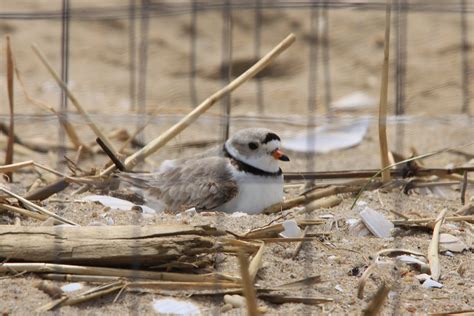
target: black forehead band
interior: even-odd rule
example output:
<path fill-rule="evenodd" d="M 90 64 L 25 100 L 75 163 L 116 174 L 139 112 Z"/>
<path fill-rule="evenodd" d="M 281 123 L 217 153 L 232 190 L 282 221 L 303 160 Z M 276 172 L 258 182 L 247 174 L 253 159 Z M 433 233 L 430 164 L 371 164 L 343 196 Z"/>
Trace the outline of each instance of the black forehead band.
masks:
<path fill-rule="evenodd" d="M 262 142 L 264 144 L 265 144 L 273 140 L 276 140 L 281 141 L 280 137 L 274 133 L 268 133 L 265 138 Z"/>

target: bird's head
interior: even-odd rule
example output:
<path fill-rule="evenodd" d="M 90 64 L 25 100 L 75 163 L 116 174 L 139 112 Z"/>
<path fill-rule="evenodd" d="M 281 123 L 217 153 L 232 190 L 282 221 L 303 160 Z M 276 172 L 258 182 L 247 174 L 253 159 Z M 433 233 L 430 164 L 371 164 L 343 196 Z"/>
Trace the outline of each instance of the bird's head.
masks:
<path fill-rule="evenodd" d="M 289 161 L 289 158 L 280 150 L 281 140 L 279 136 L 271 130 L 264 128 L 247 128 L 239 131 L 226 141 L 225 145 L 228 152 L 235 158 L 256 168 L 269 172 L 277 172 L 279 169 L 278 161 Z"/>

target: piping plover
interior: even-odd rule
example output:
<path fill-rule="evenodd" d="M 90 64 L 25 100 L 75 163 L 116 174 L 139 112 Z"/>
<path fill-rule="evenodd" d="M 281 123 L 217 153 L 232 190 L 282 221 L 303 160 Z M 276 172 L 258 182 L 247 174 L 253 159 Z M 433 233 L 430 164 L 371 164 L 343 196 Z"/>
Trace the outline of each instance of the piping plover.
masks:
<path fill-rule="evenodd" d="M 249 128 L 237 132 L 222 145 L 192 157 L 165 161 L 157 172 L 144 174 L 128 173 L 121 173 L 119 177 L 133 185 L 146 189 L 171 209 L 179 207 L 194 207 L 199 211 L 245 212 L 251 214 L 259 213 L 268 206 L 283 201 L 283 176 L 278 161 L 289 161 L 288 157 L 280 150 L 280 137 L 269 129 L 261 128 Z"/>

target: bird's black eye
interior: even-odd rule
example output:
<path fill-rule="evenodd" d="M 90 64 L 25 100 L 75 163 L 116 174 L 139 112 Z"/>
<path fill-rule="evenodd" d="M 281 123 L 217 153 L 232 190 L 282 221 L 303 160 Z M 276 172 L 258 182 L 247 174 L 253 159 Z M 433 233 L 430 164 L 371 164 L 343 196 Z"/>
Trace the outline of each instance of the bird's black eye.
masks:
<path fill-rule="evenodd" d="M 251 150 L 256 150 L 258 148 L 258 144 L 255 142 L 250 142 L 248 145 Z"/>

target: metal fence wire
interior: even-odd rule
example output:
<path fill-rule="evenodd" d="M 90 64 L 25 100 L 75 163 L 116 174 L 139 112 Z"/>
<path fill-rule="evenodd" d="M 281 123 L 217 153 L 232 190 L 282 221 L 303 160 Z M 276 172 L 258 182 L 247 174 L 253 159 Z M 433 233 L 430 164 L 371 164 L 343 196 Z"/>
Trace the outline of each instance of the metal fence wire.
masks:
<path fill-rule="evenodd" d="M 327 153 L 308 151 L 298 154 L 289 171 L 309 173 L 340 170 L 375 169 L 380 167 L 376 130 L 383 60 L 386 1 L 321 0 L 305 1 L 264 0 L 182 1 L 123 0 L 119 1 L 58 0 L 54 1 L 3 1 L 0 7 L 0 33 L 10 34 L 16 65 L 25 85 L 15 85 L 15 108 L 16 130 L 21 139 L 40 138 L 57 143 L 54 160 L 59 171 L 67 172 L 65 156 L 72 156 L 63 122 L 69 122 L 77 128 L 81 137 L 92 139 L 92 133 L 72 106 L 65 90 L 58 88 L 31 51 L 30 44 L 37 44 L 95 121 L 108 131 L 124 127 L 130 131 L 146 126 L 135 139 L 138 145 L 147 143 L 175 123 L 214 92 L 228 84 L 256 62 L 289 33 L 296 34 L 296 43 L 254 78 L 220 100 L 213 109 L 156 156 L 158 161 L 200 152 L 204 145 L 224 141 L 240 128 L 262 126 L 277 130 L 282 138 L 306 133 L 307 148 L 317 143 L 321 126 L 368 122 L 370 143 L 358 149 Z M 387 3 L 391 5 L 391 30 L 388 97 L 389 145 L 396 153 L 416 155 L 472 140 L 473 50 L 474 0 L 394 0 Z M 341 240 L 330 240 L 330 230 L 346 217 L 327 210 L 327 233 L 311 233 L 310 225 L 303 231 L 314 240 L 298 244 L 299 257 L 288 259 L 287 242 L 271 246 L 272 255 L 285 258 L 274 264 L 293 276 L 294 268 L 284 260 L 292 260 L 301 270 L 296 276 L 309 280 L 317 273 L 322 260 L 336 267 L 350 251 L 358 253 L 360 264 L 340 273 L 360 276 L 354 269 L 366 269 L 370 261 L 363 249 L 343 249 Z M 395 281 L 388 296 L 390 301 L 383 314 L 405 314 L 409 305 L 402 294 L 404 277 L 395 270 L 405 268 L 398 260 L 391 273 Z M 349 303 L 357 282 L 320 288 L 322 294 L 340 294 L 338 306 L 330 308 L 336 314 L 360 310 L 365 301 Z M 320 305 L 316 307 L 302 297 L 314 297 L 314 287 L 292 288 L 304 304 L 283 309 L 283 313 L 332 313 Z M 198 293 L 195 300 L 207 308 L 203 314 L 219 314 L 222 299 L 216 279 L 213 295 L 203 299 Z M 386 200 L 385 207 L 395 212 L 409 209 L 416 213 L 413 201 L 401 194 Z M 299 182 L 286 182 L 285 192 L 293 194 L 327 182 L 299 177 Z M 127 297 L 126 312 L 140 314 L 147 311 L 139 306 L 149 298 Z M 257 222 L 280 223 L 292 214 L 283 212 L 278 216 L 248 215 L 257 217 Z M 139 236 L 142 224 L 161 223 L 157 214 L 153 221 L 136 215 L 129 224 L 135 225 Z M 57 115 L 32 105 L 25 92 L 35 99 L 54 107 Z M 400 235 L 386 242 L 393 248 L 407 248 L 404 239 Z M 218 228 L 230 229 L 224 216 L 216 216 L 213 224 Z M 207 223 L 206 219 L 187 218 L 187 213 L 175 219 L 198 224 Z M 314 216 L 300 210 L 300 223 L 315 221 Z M 220 247 L 212 258 L 214 271 L 219 271 Z M 337 254 L 323 257 L 325 249 L 338 249 Z M 370 192 L 369 203 L 384 200 Z M 256 228 L 248 216 L 241 225 Z M 9 115 L 2 110 L 0 121 L 8 123 Z M 0 104 L 8 104 L 7 94 L 1 93 Z M 139 274 L 142 265 L 137 263 L 131 267 Z M 443 202 L 432 202 L 437 213 Z M 2 80 L 0 90 L 7 91 L 6 81 Z M 443 155 L 438 164 L 451 162 Z M 263 276 L 274 270 L 264 266 Z M 277 313 L 276 305 L 272 305 L 269 313 Z M 472 260 L 472 249 L 464 255 Z M 474 302 L 471 290 L 468 306 Z M 0 75 L 7 76 L 2 65 Z M 260 298 L 271 294 L 259 292 Z M 136 248 L 137 258 L 142 250 Z"/>

